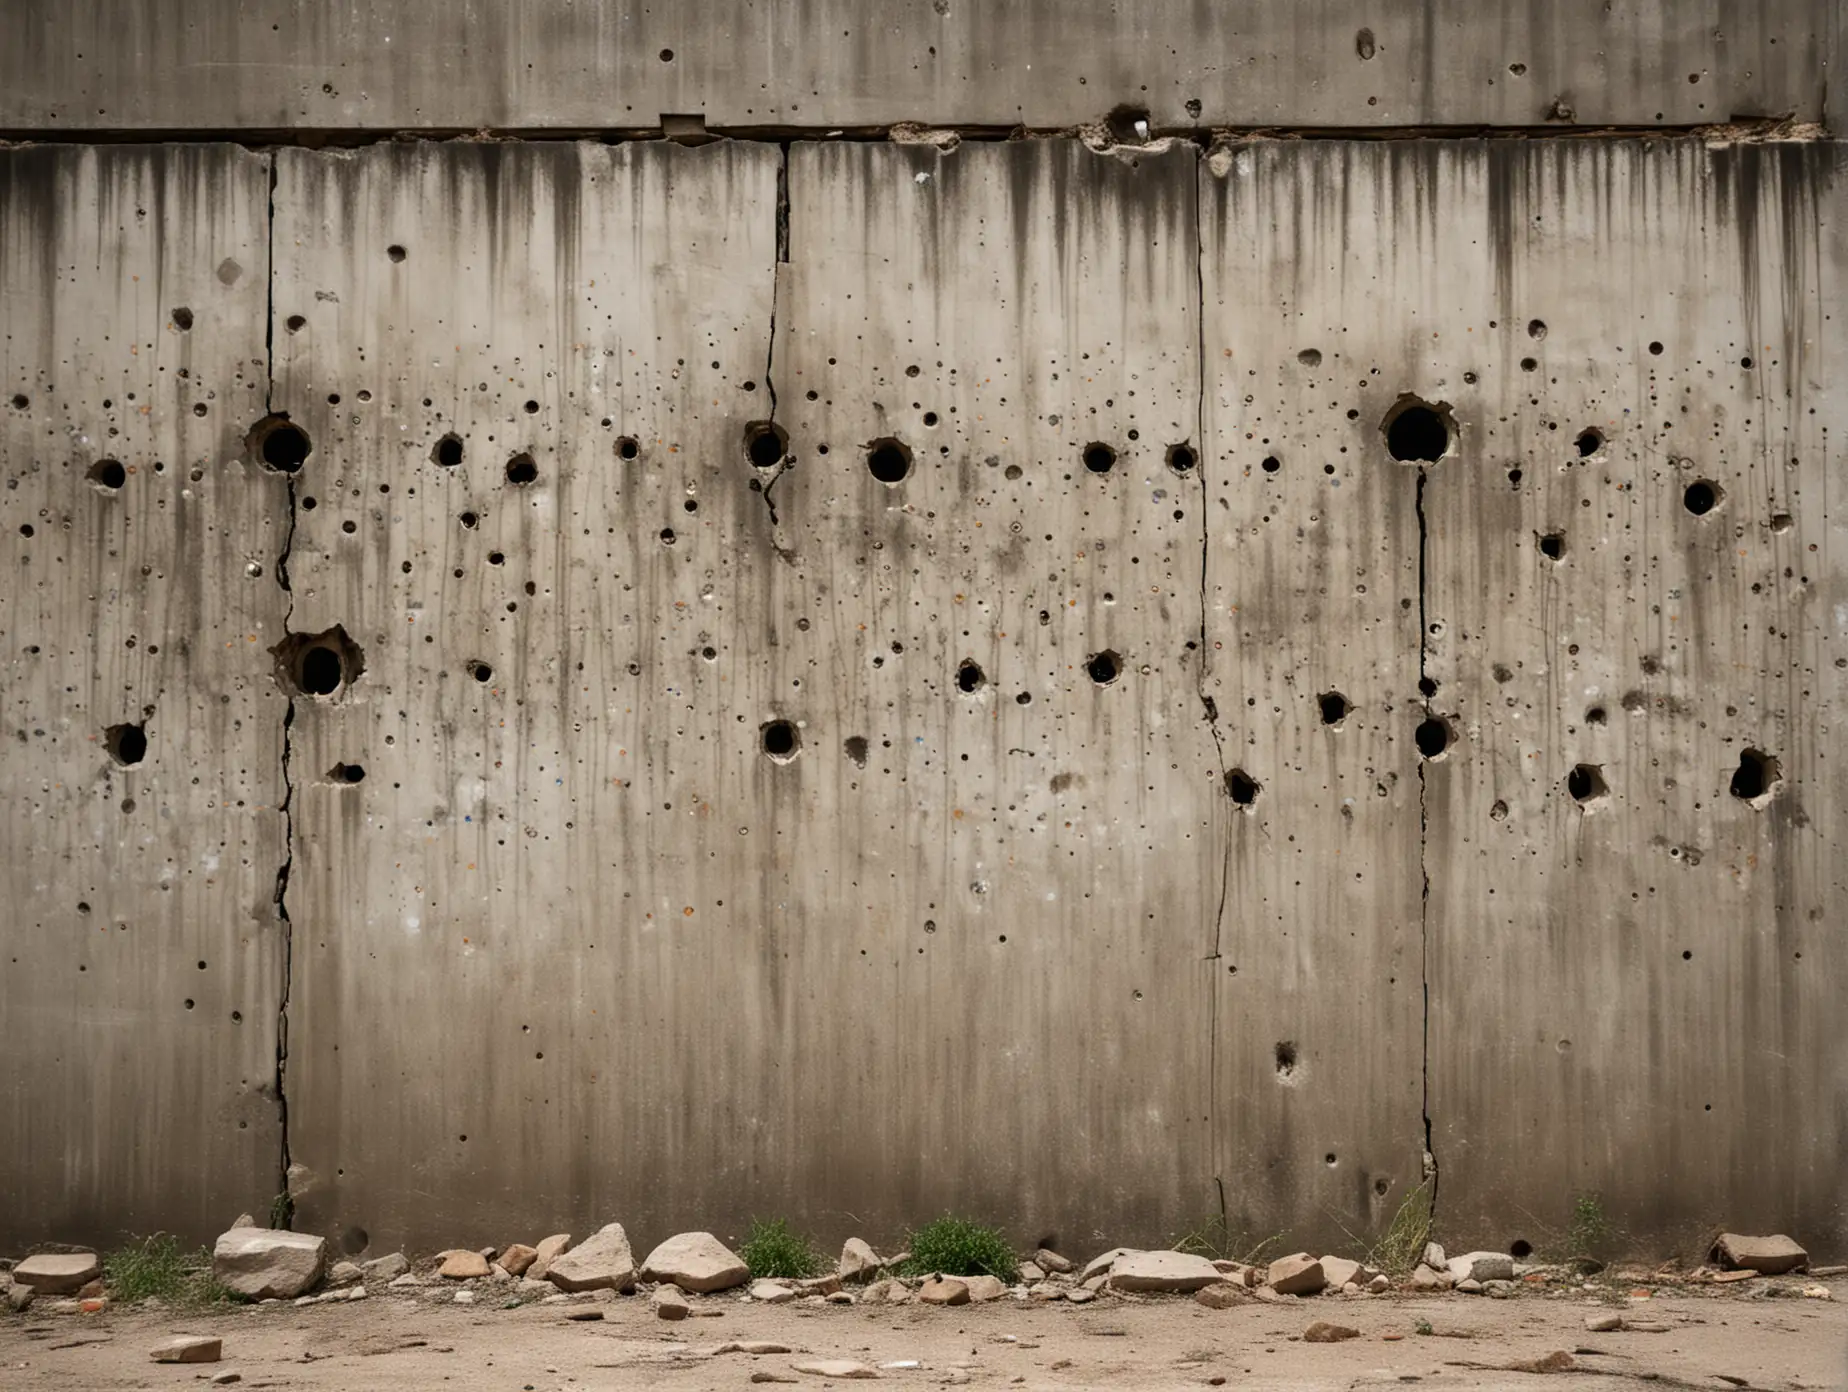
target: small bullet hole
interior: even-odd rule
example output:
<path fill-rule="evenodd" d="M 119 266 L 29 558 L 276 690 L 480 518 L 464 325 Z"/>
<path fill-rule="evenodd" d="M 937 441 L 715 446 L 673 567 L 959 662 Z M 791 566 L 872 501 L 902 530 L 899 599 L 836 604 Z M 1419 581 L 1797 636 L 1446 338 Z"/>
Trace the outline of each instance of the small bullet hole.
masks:
<path fill-rule="evenodd" d="M 535 400 L 528 399 L 524 404 L 523 409 L 528 414 L 536 414 L 539 409 L 539 403 Z"/>
<path fill-rule="evenodd" d="M 1311 367 L 1320 366 L 1323 360 L 1323 354 L 1316 348 L 1306 348 L 1297 354 L 1298 361 L 1303 365 Z"/>
<path fill-rule="evenodd" d="M 126 472 L 124 467 L 119 461 L 112 459 L 102 459 L 92 465 L 87 474 L 88 479 L 101 490 L 113 492 L 122 488 L 126 481 Z"/>
<path fill-rule="evenodd" d="M 1511 484 L 1518 489 L 1523 477 L 1523 471 L 1517 467 L 1509 470 L 1507 476 Z"/>
<path fill-rule="evenodd" d="M 503 565 L 505 560 L 504 553 L 497 551 L 489 552 L 487 559 L 489 564 L 497 567 Z"/>
<path fill-rule="evenodd" d="M 1585 719 L 1588 724 L 1601 726 L 1607 723 L 1607 712 L 1603 706 L 1593 706 L 1586 711 Z"/>
<path fill-rule="evenodd" d="M 1681 955 L 1683 960 L 1686 961 L 1691 960 L 1693 954 L 1692 954 L 1691 950 L 1684 950 Z"/>
<path fill-rule="evenodd" d="M 1120 674 L 1120 659 L 1114 651 L 1104 650 L 1089 657 L 1086 662 L 1086 670 L 1092 681 L 1101 686 L 1115 682 Z"/>
<path fill-rule="evenodd" d="M 1531 1243 L 1522 1238 L 1517 1238 L 1509 1244 L 1509 1254 L 1516 1260 L 1524 1260 L 1532 1254 L 1533 1249 Z"/>
<path fill-rule="evenodd" d="M 350 519 L 342 522 L 341 526 L 343 533 L 350 535 L 356 533 L 356 522 Z"/>
<path fill-rule="evenodd" d="M 1768 525 L 1773 533 L 1781 534 L 1789 532 L 1794 526 L 1794 519 L 1790 514 L 1784 513 L 1773 514 Z"/>
<path fill-rule="evenodd" d="M 745 444 L 749 462 L 757 469 L 770 469 L 781 463 L 787 454 L 787 437 L 782 428 L 770 421 L 755 421 L 745 427 Z"/>
<path fill-rule="evenodd" d="M 1401 398 L 1385 419 L 1384 431 L 1388 452 L 1393 459 L 1403 462 L 1436 462 L 1444 457 L 1451 447 L 1452 429 L 1447 406 L 1430 404 L 1408 396 Z"/>
<path fill-rule="evenodd" d="M 1184 442 L 1170 447 L 1167 453 L 1167 463 L 1169 468 L 1178 474 L 1187 474 L 1193 471 L 1197 464 L 1197 457 L 1192 447 Z"/>
<path fill-rule="evenodd" d="M 289 635 L 270 650 L 276 660 L 278 677 L 287 686 L 302 694 L 329 697 L 357 678 L 364 669 L 363 653 L 340 625 L 314 635 Z"/>
<path fill-rule="evenodd" d="M 1780 779 L 1781 769 L 1777 759 L 1758 750 L 1747 748 L 1741 754 L 1739 763 L 1730 780 L 1730 791 L 1736 798 L 1755 803 L 1766 797 Z"/>
<path fill-rule="evenodd" d="M 462 463 L 464 456 L 464 447 L 462 439 L 454 433 L 448 433 L 438 440 L 433 449 L 431 455 L 432 461 L 444 468 L 455 468 Z"/>
<path fill-rule="evenodd" d="M 1415 733 L 1416 745 L 1422 756 L 1428 759 L 1436 759 L 1445 754 L 1452 740 L 1452 732 L 1446 721 L 1437 717 L 1431 717 L 1418 724 Z"/>
<path fill-rule="evenodd" d="M 1023 691 L 1018 693 L 1015 699 L 1017 704 L 1022 706 L 1026 706 L 1032 703 L 1033 698 L 1030 692 Z"/>
<path fill-rule="evenodd" d="M 467 672 L 479 683 L 485 684 L 492 680 L 493 670 L 490 664 L 479 660 L 470 660 L 466 665 Z"/>
<path fill-rule="evenodd" d="M 1608 788 L 1599 766 L 1588 764 L 1578 764 L 1567 775 L 1566 785 L 1569 795 L 1580 804 L 1590 803 L 1607 795 Z"/>
<path fill-rule="evenodd" d="M 1297 1066 L 1298 1056 L 1296 1044 L 1292 1041 L 1282 1041 L 1275 1044 L 1274 1055 L 1276 1072 L 1279 1078 L 1288 1078 L 1293 1074 Z"/>
<path fill-rule="evenodd" d="M 402 245 L 393 244 L 387 248 L 387 254 L 392 263 L 402 263 L 406 258 L 406 250 Z"/>
<path fill-rule="evenodd" d="M 1529 321 L 1527 328 L 1528 335 L 1537 341 L 1542 340 L 1547 336 L 1548 329 L 1544 321 L 1537 319 Z"/>
<path fill-rule="evenodd" d="M 867 467 L 874 478 L 885 484 L 896 484 L 907 478 L 912 462 L 912 456 L 908 447 L 896 439 L 887 437 L 873 441 L 867 448 Z"/>
<path fill-rule="evenodd" d="M 523 452 L 512 457 L 506 466 L 505 475 L 508 482 L 517 485 L 527 485 L 535 481 L 537 477 L 536 463 L 530 454 Z"/>
<path fill-rule="evenodd" d="M 1532 372 L 1537 370 L 1538 364 L 1537 359 L 1530 357 L 1523 357 L 1520 362 L 1521 369 L 1526 372 Z"/>
<path fill-rule="evenodd" d="M 675 56 L 673 49 L 663 48 L 659 54 L 659 59 L 664 63 L 668 63 L 673 61 Z"/>
<path fill-rule="evenodd" d="M 1335 1153 L 1331 1152 L 1325 1155 L 1325 1164 L 1330 1167 L 1335 1167 L 1338 1163 L 1338 1158 Z"/>
<path fill-rule="evenodd" d="M 800 748 L 799 732 L 791 722 L 779 719 L 768 722 L 762 728 L 761 736 L 763 749 L 767 756 L 778 762 L 787 762 L 795 757 Z"/>
<path fill-rule="evenodd" d="M 1101 442 L 1092 442 L 1084 448 L 1082 456 L 1084 467 L 1093 474 L 1104 474 L 1111 471 L 1116 461 L 1116 450 L 1109 445 Z"/>
<path fill-rule="evenodd" d="M 1556 532 L 1539 536 L 1538 543 L 1539 551 L 1549 559 L 1557 562 L 1563 558 L 1566 549 L 1565 536 L 1561 533 Z"/>
<path fill-rule="evenodd" d="M 170 310 L 170 317 L 175 327 L 183 332 L 190 331 L 194 323 L 193 312 L 187 307 L 181 306 Z"/>
<path fill-rule="evenodd" d="M 922 423 L 927 427 L 935 427 L 939 422 L 939 417 L 935 411 L 927 411 L 923 414 Z"/>
<path fill-rule="evenodd" d="M 957 669 L 956 682 L 959 690 L 965 694 L 973 694 L 981 690 L 986 684 L 986 676 L 981 667 L 972 660 L 964 660 Z"/>
<path fill-rule="evenodd" d="M 18 530 L 21 536 L 29 539 L 35 535 L 35 530 L 33 526 L 29 524 L 21 524 Z"/>
<path fill-rule="evenodd" d="M 1754 359 L 1749 356 L 1745 356 L 1740 361 L 1740 366 L 1745 369 L 1751 369 L 1754 365 Z"/>
<path fill-rule="evenodd" d="M 285 326 L 288 332 L 292 334 L 297 333 L 306 326 L 305 317 L 297 314 L 288 317 L 285 322 Z"/>
<path fill-rule="evenodd" d="M 1317 696 L 1322 724 L 1329 726 L 1339 725 L 1347 716 L 1351 708 L 1348 699 L 1339 691 L 1330 691 Z"/>
<path fill-rule="evenodd" d="M 1698 480 L 1688 486 L 1684 493 L 1684 506 L 1693 515 L 1702 516 L 1712 511 L 1719 503 L 1723 495 L 1718 486 L 1708 480 Z"/>
<path fill-rule="evenodd" d="M 1375 1180 L 1374 1191 L 1377 1197 L 1382 1197 L 1386 1196 L 1390 1188 L 1390 1182 L 1384 1177 Z"/>
<path fill-rule="evenodd" d="M 717 654 L 717 649 L 709 645 L 702 648 L 700 654 L 703 659 L 710 662 L 716 660 Z"/>
<path fill-rule="evenodd" d="M 15 394 L 11 399 L 11 403 L 15 409 L 23 411 L 29 408 L 30 404 L 30 398 L 23 394 Z"/>
<path fill-rule="evenodd" d="M 1263 459 L 1261 466 L 1262 470 L 1269 474 L 1274 474 L 1280 471 L 1282 462 L 1275 456 L 1268 456 Z"/>
<path fill-rule="evenodd" d="M 479 515 L 472 511 L 465 511 L 459 515 L 459 520 L 466 529 L 475 530 L 479 524 Z"/>
<path fill-rule="evenodd" d="M 119 765 L 126 767 L 140 764 L 146 756 L 147 744 L 145 729 L 141 724 L 118 724 L 108 728 L 105 734 L 105 748 L 112 759 Z"/>
<path fill-rule="evenodd" d="M 195 1007 L 195 1001 L 189 998 L 184 1001 L 184 1008 L 189 1011 L 193 1010 Z"/>
<path fill-rule="evenodd" d="M 618 457 L 626 461 L 631 461 L 637 458 L 639 454 L 639 443 L 634 437 L 624 436 L 618 439 L 615 446 Z"/>
<path fill-rule="evenodd" d="M 1428 699 L 1436 695 L 1438 688 L 1438 684 L 1435 679 L 1427 675 L 1419 677 L 1417 685 L 1422 696 Z"/>
<path fill-rule="evenodd" d="M 1576 449 L 1580 457 L 1591 457 L 1603 446 L 1604 439 L 1600 432 L 1594 429 L 1586 429 L 1579 434 L 1575 442 Z"/>
<path fill-rule="evenodd" d="M 1023 471 L 1019 465 L 1009 464 L 1004 471 L 1004 477 L 1010 481 L 1016 481 L 1022 477 Z"/>
<path fill-rule="evenodd" d="M 283 414 L 274 414 L 259 421 L 246 436 L 247 448 L 263 466 L 275 472 L 293 474 L 301 469 L 312 448 L 308 435 Z"/>
<path fill-rule="evenodd" d="M 671 528 L 662 528 L 659 534 L 660 541 L 665 545 L 674 545 L 677 539 L 675 531 Z"/>
<path fill-rule="evenodd" d="M 1492 804 L 1489 814 L 1492 820 L 1499 822 L 1505 820 L 1508 815 L 1508 807 L 1504 800 L 1498 799 Z"/>
<path fill-rule="evenodd" d="M 362 782 L 366 775 L 363 766 L 341 762 L 333 766 L 328 775 L 331 782 L 346 784 L 356 784 Z"/>
<path fill-rule="evenodd" d="M 1239 806 L 1250 806 L 1254 804 L 1261 790 L 1261 785 L 1242 769 L 1234 769 L 1226 774 L 1225 783 L 1232 801 Z"/>

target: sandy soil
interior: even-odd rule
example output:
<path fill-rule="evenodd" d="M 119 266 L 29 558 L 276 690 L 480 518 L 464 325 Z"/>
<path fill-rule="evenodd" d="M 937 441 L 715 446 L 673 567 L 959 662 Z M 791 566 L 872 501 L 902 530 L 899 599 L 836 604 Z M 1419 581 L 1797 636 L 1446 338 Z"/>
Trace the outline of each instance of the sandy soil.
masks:
<path fill-rule="evenodd" d="M 919 1368 L 881 1370 L 882 1381 L 916 1387 L 958 1384 L 981 1388 L 1370 1388 L 1413 1384 L 1437 1388 L 1501 1388 L 1561 1383 L 1576 1390 L 1655 1387 L 1814 1389 L 1848 1387 L 1848 1309 L 1835 1302 L 1662 1292 L 1629 1302 L 1626 1317 L 1670 1324 L 1668 1333 L 1588 1333 L 1584 1318 L 1613 1308 L 1580 1298 L 1444 1296 L 1313 1299 L 1286 1306 L 1252 1302 L 1213 1312 L 1184 1297 L 1110 1298 L 1085 1306 L 996 1303 L 948 1310 L 918 1307 L 771 1307 L 717 1295 L 693 1302 L 719 1316 L 666 1323 L 638 1296 L 600 1305 L 600 1322 L 569 1322 L 566 1305 L 487 1308 L 381 1296 L 348 1305 L 246 1307 L 192 1318 L 145 1310 L 0 1317 L 0 1389 L 206 1388 L 218 1373 L 237 1372 L 241 1389 L 492 1389 L 496 1392 L 734 1388 L 787 1378 L 810 1387 L 857 1385 L 794 1372 L 804 1357 L 849 1358 L 873 1365 L 917 1359 Z M 148 1350 L 175 1332 L 221 1335 L 225 1359 L 212 1365 L 156 1365 Z M 1305 1344 L 1300 1336 L 1318 1318 L 1359 1329 L 1361 1338 L 1334 1344 Z M 1550 1376 L 1506 1368 L 1562 1350 L 1573 1356 L 1574 1369 Z M 791 1346 L 788 1355 L 713 1354 L 729 1340 L 772 1340 Z"/>

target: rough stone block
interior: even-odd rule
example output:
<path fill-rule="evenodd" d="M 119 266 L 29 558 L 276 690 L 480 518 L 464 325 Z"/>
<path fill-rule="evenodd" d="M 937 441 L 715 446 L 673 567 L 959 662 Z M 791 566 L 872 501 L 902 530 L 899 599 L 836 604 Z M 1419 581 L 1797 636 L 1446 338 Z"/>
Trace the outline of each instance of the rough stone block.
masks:
<path fill-rule="evenodd" d="M 44 1254 L 27 1257 L 14 1268 L 13 1277 L 16 1283 L 30 1286 L 39 1295 L 73 1295 L 102 1272 L 99 1260 L 94 1253 L 75 1254 Z"/>
<path fill-rule="evenodd" d="M 203 1363 L 220 1361 L 223 1341 L 216 1337 L 190 1336 L 175 1336 L 154 1347 L 150 1352 L 151 1361 L 163 1363 Z"/>
<path fill-rule="evenodd" d="M 1328 1283 L 1320 1261 L 1306 1253 L 1299 1253 L 1280 1258 L 1270 1263 L 1267 1274 L 1267 1284 L 1279 1294 L 1294 1295 L 1312 1295 L 1321 1291 Z"/>
<path fill-rule="evenodd" d="M 632 1250 L 621 1223 L 613 1223 L 605 1226 L 581 1244 L 562 1254 L 552 1261 L 546 1278 L 562 1290 L 570 1292 L 605 1288 L 626 1292 L 635 1288 L 636 1272 Z"/>
<path fill-rule="evenodd" d="M 658 1245 L 646 1258 L 640 1273 L 642 1280 L 672 1283 L 690 1293 L 708 1293 L 733 1288 L 749 1281 L 749 1269 L 740 1257 L 708 1232 L 690 1232 L 677 1235 Z"/>
<path fill-rule="evenodd" d="M 1172 1251 L 1147 1251 L 1127 1254 L 1117 1260 L 1110 1272 L 1109 1285 L 1114 1290 L 1150 1292 L 1192 1292 L 1220 1282 L 1223 1277 L 1211 1260 L 1203 1256 Z"/>
<path fill-rule="evenodd" d="M 1747 1269 L 1766 1275 L 1782 1274 L 1808 1265 L 1808 1253 L 1799 1245 L 1785 1235 L 1755 1236 L 1724 1233 L 1717 1239 L 1712 1253 L 1713 1259 L 1729 1269 Z"/>
<path fill-rule="evenodd" d="M 240 1227 L 218 1237 L 213 1253 L 213 1271 L 216 1279 L 233 1291 L 249 1299 L 298 1297 L 317 1284 L 324 1270 L 326 1251 L 325 1239 L 310 1234 Z"/>

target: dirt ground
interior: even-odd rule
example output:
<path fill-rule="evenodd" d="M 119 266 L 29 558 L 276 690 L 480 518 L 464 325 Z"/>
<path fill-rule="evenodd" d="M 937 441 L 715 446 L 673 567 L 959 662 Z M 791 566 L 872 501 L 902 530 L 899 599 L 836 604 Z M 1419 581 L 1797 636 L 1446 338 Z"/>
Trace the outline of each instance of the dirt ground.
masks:
<path fill-rule="evenodd" d="M 1848 1309 L 1838 1302 L 1665 1292 L 1629 1300 L 1625 1318 L 1669 1324 L 1668 1332 L 1588 1333 L 1585 1318 L 1614 1308 L 1580 1297 L 1492 1299 L 1466 1295 L 1318 1298 L 1284 1306 L 1253 1301 L 1216 1312 L 1183 1297 L 1109 1298 L 1084 1307 L 1004 1301 L 973 1307 L 773 1307 L 718 1295 L 693 1301 L 719 1316 L 666 1323 L 638 1296 L 600 1305 L 600 1322 L 569 1322 L 563 1304 L 502 1309 L 377 1296 L 356 1304 L 251 1306 L 191 1318 L 133 1308 L 96 1314 L 0 1316 L 0 1389 L 204 1389 L 217 1374 L 237 1372 L 239 1389 L 452 1389 L 456 1392 L 591 1392 L 595 1389 L 730 1389 L 786 1379 L 810 1387 L 858 1385 L 794 1372 L 805 1358 L 848 1358 L 875 1365 L 915 1359 L 918 1367 L 881 1369 L 882 1381 L 911 1387 L 1165 1389 L 1198 1387 L 1352 1389 L 1407 1385 L 1446 1388 L 1688 1388 L 1836 1389 L 1848 1387 Z M 224 1361 L 206 1365 L 156 1365 L 148 1357 L 153 1345 L 178 1332 L 222 1336 Z M 1317 1319 L 1358 1328 L 1362 1337 L 1334 1344 L 1305 1344 L 1301 1335 Z M 729 1340 L 776 1340 L 794 1351 L 770 1356 L 712 1352 Z M 1572 1369 L 1551 1375 L 1508 1369 L 1558 1351 L 1572 1355 Z"/>

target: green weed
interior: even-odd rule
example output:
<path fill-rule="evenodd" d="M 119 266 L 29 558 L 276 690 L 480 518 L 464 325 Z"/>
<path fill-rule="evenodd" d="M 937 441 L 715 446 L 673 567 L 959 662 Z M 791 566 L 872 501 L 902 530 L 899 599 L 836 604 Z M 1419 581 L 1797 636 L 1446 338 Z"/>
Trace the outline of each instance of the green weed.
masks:
<path fill-rule="evenodd" d="M 771 1220 L 753 1219 L 747 1237 L 739 1251 L 754 1279 L 800 1279 L 820 1275 L 826 1267 L 825 1258 L 807 1238 L 791 1230 L 784 1218 Z"/>
<path fill-rule="evenodd" d="M 1206 1257 L 1211 1260 L 1236 1261 L 1246 1265 L 1255 1265 L 1267 1259 L 1266 1254 L 1283 1243 L 1284 1234 L 1276 1234 L 1260 1239 L 1247 1230 L 1231 1227 L 1223 1216 L 1213 1215 L 1174 1237 L 1169 1245 L 1173 1250 Z"/>
<path fill-rule="evenodd" d="M 1430 1235 L 1432 1211 L 1430 1180 L 1407 1193 L 1386 1230 L 1371 1247 L 1366 1258 L 1368 1265 L 1391 1276 L 1400 1277 L 1407 1275 L 1419 1264 Z"/>
<path fill-rule="evenodd" d="M 909 1238 L 910 1259 L 902 1266 L 902 1274 L 918 1276 L 940 1273 L 946 1275 L 992 1275 L 1011 1285 L 1018 1279 L 1018 1260 L 1009 1242 L 999 1230 L 946 1214 L 914 1231 Z"/>
<path fill-rule="evenodd" d="M 107 1253 L 103 1259 L 104 1276 L 110 1295 L 118 1301 L 131 1302 L 154 1298 L 180 1308 L 200 1308 L 231 1302 L 236 1296 L 213 1277 L 210 1253 L 203 1249 L 187 1249 L 171 1234 L 155 1234 L 138 1243 Z"/>

